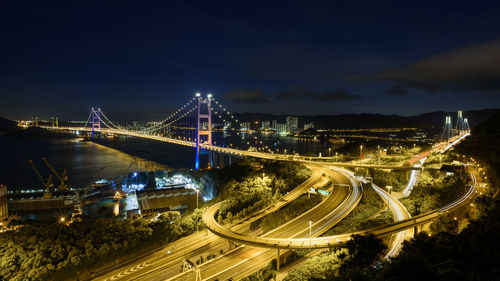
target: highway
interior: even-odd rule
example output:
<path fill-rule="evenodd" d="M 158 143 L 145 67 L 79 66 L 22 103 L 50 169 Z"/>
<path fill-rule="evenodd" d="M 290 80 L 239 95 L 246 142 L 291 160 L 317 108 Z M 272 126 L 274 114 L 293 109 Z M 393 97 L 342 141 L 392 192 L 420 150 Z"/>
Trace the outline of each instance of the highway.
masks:
<path fill-rule="evenodd" d="M 406 209 L 402 203 L 401 203 L 387 192 L 381 188 L 373 184 L 372 186 L 382 199 L 385 201 L 393 215 L 395 223 L 396 222 L 411 218 L 411 216 Z M 388 258 L 396 256 L 399 252 L 402 247 L 404 241 L 413 237 L 414 232 L 412 228 L 404 230 L 392 235 L 386 254 L 384 258 Z"/>
<path fill-rule="evenodd" d="M 285 239 L 297 237 L 301 237 L 309 244 L 309 221 L 312 221 L 311 233 L 311 237 L 317 237 L 337 223 L 351 211 L 357 204 L 361 198 L 361 192 L 360 188 L 356 183 L 356 186 L 336 186 L 335 190 L 340 191 L 331 193 L 323 202 L 296 218 L 265 234 L 261 237 L 280 237 L 280 239 Z M 229 277 L 236 279 L 246 276 L 263 267 L 278 254 L 276 249 L 263 249 L 245 246 L 240 246 L 231 252 L 219 258 L 199 266 L 202 274 L 203 280 L 224 280 Z M 348 184 L 350 180 L 345 175 L 338 172 L 324 170 L 332 178 L 335 183 Z M 166 280 L 194 280 L 194 272 L 185 272 Z M 250 237 L 256 237 L 251 234 L 245 233 L 240 234 Z M 149 280 L 158 280 L 153 276 L 148 276 Z M 210 223 L 216 223 L 215 220 Z"/>
<path fill-rule="evenodd" d="M 197 259 L 202 255 L 205 257 L 209 254 L 216 254 L 220 257 L 220 249 L 227 251 L 228 244 L 227 241 L 207 231 L 196 233 L 168 245 L 156 254 L 149 255 L 135 262 L 121 266 L 94 277 L 97 280 L 116 280 L 120 279 L 129 280 L 134 279 L 145 274 L 147 277 L 151 270 L 153 271 L 161 269 L 164 272 L 168 272 L 165 276 L 174 275 L 178 273 L 183 261 L 185 257 Z M 245 233 L 253 233 L 248 226 L 255 221 L 270 213 L 274 212 L 291 202 L 317 184 L 318 184 L 323 172 L 327 171 L 325 168 L 311 166 L 313 172 L 310 178 L 269 207 L 255 214 L 251 217 L 231 225 L 231 229 L 237 231 L 241 231 Z M 335 196 L 342 196 L 341 192 L 335 192 Z M 170 249 L 170 254 L 165 253 Z"/>
<path fill-rule="evenodd" d="M 309 221 L 312 221 L 312 232 L 313 236 L 318 236 L 340 221 L 344 217 L 355 207 L 361 198 L 361 189 L 354 178 L 349 172 L 342 169 L 335 168 L 337 172 L 342 174 L 345 179 L 344 184 L 349 185 L 347 200 L 339 205 L 338 209 L 331 209 L 337 199 L 335 196 L 329 196 L 325 202 L 320 205 L 329 205 L 331 208 L 320 208 L 319 205 L 288 223 L 294 225 L 295 229 L 303 229 L 307 232 L 309 231 Z M 236 232 L 218 224 L 215 219 L 220 203 L 212 205 L 203 216 L 204 222 L 210 230 L 220 236 L 238 243 L 260 247 L 269 248 L 294 249 L 310 248 L 310 242 L 314 240 L 309 238 L 309 233 L 300 233 L 297 235 L 289 235 L 294 232 L 288 232 L 284 235 L 278 235 L 273 231 L 263 236 L 257 236 Z M 305 216 L 314 211 L 314 216 Z M 335 188 L 345 189 L 343 185 Z M 288 239 L 294 237 L 305 237 L 303 238 Z"/>
<path fill-rule="evenodd" d="M 349 240 L 351 235 L 357 234 L 361 235 L 366 234 L 373 234 L 378 237 L 383 237 L 409 229 L 419 225 L 427 223 L 438 216 L 460 206 L 472 198 L 477 187 L 477 182 L 475 174 L 471 172 L 470 175 L 472 184 L 466 187 L 466 191 L 461 197 L 447 205 L 439 209 L 411 218 L 402 204 L 380 188 L 374 186 L 375 190 L 384 198 L 389 201 L 389 207 L 393 209 L 397 221 L 391 224 L 376 227 L 365 230 L 352 233 L 347 233 L 338 235 L 312 238 L 292 238 L 284 239 L 280 238 L 256 237 L 233 232 L 231 239 L 251 245 L 259 245 L 260 247 L 275 248 L 297 249 L 329 248 L 340 246 L 344 243 Z"/>

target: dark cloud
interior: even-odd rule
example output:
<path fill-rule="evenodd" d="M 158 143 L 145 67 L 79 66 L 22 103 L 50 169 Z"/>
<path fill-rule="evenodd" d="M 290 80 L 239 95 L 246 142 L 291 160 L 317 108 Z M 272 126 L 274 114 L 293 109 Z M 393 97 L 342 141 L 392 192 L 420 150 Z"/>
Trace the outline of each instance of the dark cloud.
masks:
<path fill-rule="evenodd" d="M 308 89 L 299 88 L 299 89 L 286 90 L 276 93 L 275 97 L 280 100 L 295 99 L 309 99 L 326 101 L 330 101 L 334 100 L 338 101 L 345 100 L 351 100 L 360 99 L 362 96 L 351 94 L 345 91 L 340 89 L 335 91 L 330 91 L 314 92 Z"/>
<path fill-rule="evenodd" d="M 236 90 L 231 90 L 224 94 L 224 98 L 229 99 L 234 102 L 243 103 L 259 103 L 268 102 L 269 100 L 270 99 L 259 90 L 251 89 L 238 89 Z"/>
<path fill-rule="evenodd" d="M 409 87 L 433 91 L 465 92 L 470 91 L 479 91 L 500 90 L 500 39 L 492 42 L 468 46 L 422 59 L 414 63 L 403 68 L 388 70 L 373 76 L 374 79 L 383 80 L 388 80 L 403 84 Z"/>
<path fill-rule="evenodd" d="M 408 92 L 406 88 L 402 86 L 399 85 L 395 85 L 385 91 L 384 93 L 387 95 L 392 96 L 404 96 L 408 94 Z"/>
<path fill-rule="evenodd" d="M 183 70 L 187 70 L 191 71 L 194 70 L 190 67 L 180 62 L 176 61 L 172 61 L 171 60 L 170 65 L 178 69 Z"/>

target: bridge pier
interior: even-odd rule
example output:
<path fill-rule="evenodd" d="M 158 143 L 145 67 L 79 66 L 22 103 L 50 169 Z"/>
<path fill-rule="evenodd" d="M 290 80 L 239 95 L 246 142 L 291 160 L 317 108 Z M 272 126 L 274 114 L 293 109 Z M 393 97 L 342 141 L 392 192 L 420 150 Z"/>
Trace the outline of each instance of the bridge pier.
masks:
<path fill-rule="evenodd" d="M 224 155 L 220 153 L 216 152 L 214 152 L 215 154 L 214 160 L 214 164 L 216 168 L 223 168 L 224 166 Z"/>
<path fill-rule="evenodd" d="M 227 240 L 228 244 L 228 251 L 229 251 L 235 248 L 235 243 L 233 241 L 229 240 Z"/>
<path fill-rule="evenodd" d="M 277 272 L 281 271 L 280 270 L 280 250 L 278 247 L 277 252 Z"/>
<path fill-rule="evenodd" d="M 417 225 L 415 226 L 414 227 L 414 236 L 415 236 L 422 231 L 423 227 L 423 225 Z"/>

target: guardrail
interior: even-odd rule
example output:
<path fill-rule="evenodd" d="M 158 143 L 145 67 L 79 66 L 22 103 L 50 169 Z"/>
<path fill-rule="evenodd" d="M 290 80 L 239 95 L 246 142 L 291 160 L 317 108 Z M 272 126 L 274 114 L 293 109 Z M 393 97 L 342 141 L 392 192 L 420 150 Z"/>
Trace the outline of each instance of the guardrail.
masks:
<path fill-rule="evenodd" d="M 239 243 L 265 248 L 290 249 L 309 249 L 330 248 L 340 246 L 349 240 L 351 235 L 358 235 L 372 234 L 378 237 L 383 237 L 423 224 L 427 223 L 440 215 L 461 204 L 471 197 L 477 185 L 475 175 L 471 173 L 473 183 L 464 195 L 455 201 L 437 210 L 432 211 L 410 218 L 389 224 L 361 231 L 331 236 L 310 238 L 276 238 L 252 236 L 231 231 L 223 227 L 216 222 L 214 217 L 216 214 L 221 203 L 211 206 L 203 216 L 203 219 L 209 230 L 226 239 Z"/>

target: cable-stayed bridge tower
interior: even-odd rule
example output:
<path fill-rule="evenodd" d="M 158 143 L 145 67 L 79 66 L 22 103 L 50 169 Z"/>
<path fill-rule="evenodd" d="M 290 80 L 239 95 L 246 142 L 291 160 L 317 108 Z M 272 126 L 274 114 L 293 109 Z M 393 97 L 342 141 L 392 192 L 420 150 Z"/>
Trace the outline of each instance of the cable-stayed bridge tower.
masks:
<path fill-rule="evenodd" d="M 470 131 L 470 126 L 468 122 L 468 119 L 466 118 L 464 118 L 464 130 L 466 131 Z"/>
<path fill-rule="evenodd" d="M 462 112 L 463 111 L 459 110 L 457 116 L 457 122 L 455 128 L 458 134 L 461 134 L 464 130 L 465 132 L 465 125 Z"/>
<path fill-rule="evenodd" d="M 446 116 L 445 119 L 445 124 L 443 128 L 443 131 L 441 137 L 442 140 L 447 140 L 447 141 L 451 138 L 452 134 L 452 129 L 451 116 Z"/>

